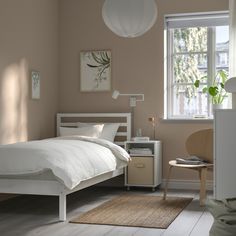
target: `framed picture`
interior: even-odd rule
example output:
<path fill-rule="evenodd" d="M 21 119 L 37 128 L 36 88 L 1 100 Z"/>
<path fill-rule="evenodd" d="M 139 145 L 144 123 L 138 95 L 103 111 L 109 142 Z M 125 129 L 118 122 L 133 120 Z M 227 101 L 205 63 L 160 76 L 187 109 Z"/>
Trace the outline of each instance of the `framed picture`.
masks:
<path fill-rule="evenodd" d="M 111 51 L 109 50 L 99 50 L 97 51 L 84 51 L 80 52 L 80 91 L 85 92 L 110 91 L 111 89 Z"/>
<path fill-rule="evenodd" d="M 32 99 L 40 99 L 40 73 L 37 71 L 31 71 L 31 89 Z"/>

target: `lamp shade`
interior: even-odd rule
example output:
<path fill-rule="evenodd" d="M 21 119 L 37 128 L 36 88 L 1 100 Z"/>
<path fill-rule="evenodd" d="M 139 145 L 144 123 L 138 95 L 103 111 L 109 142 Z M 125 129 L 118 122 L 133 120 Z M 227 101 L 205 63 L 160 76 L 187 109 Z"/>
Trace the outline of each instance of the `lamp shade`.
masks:
<path fill-rule="evenodd" d="M 103 19 L 107 27 L 113 32 L 119 36 L 124 37 L 131 37 L 129 38 L 140 36 L 147 32 L 154 24 L 157 18 L 157 8 L 155 0 L 105 0 L 103 5 L 102 12 Z"/>
<path fill-rule="evenodd" d="M 236 92 L 236 77 L 233 77 L 229 79 L 225 82 L 225 87 L 224 87 L 227 92 L 234 93 Z"/>

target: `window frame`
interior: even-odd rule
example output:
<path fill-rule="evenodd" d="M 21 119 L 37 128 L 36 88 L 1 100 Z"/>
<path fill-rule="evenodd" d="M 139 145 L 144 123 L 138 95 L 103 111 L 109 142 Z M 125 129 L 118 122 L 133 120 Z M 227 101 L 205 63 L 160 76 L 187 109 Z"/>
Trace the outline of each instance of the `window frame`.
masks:
<path fill-rule="evenodd" d="M 173 116 L 173 108 L 174 104 L 173 101 L 174 91 L 173 91 L 175 83 L 174 82 L 174 56 L 179 55 L 189 55 L 194 54 L 198 55 L 202 54 L 206 54 L 207 58 L 207 74 L 209 78 L 213 78 L 215 74 L 216 62 L 216 53 L 217 51 L 215 47 L 216 43 L 215 41 L 216 37 L 215 26 L 228 25 L 229 17 L 228 11 L 218 12 L 196 13 L 172 15 L 165 15 L 165 25 L 164 36 L 165 48 L 164 52 L 165 60 L 165 71 L 164 69 L 165 76 L 165 80 L 164 84 L 165 88 L 164 109 L 164 119 L 171 120 L 193 120 L 197 118 L 186 116 Z M 174 44 L 174 29 L 181 28 L 181 22 L 183 23 L 182 28 L 188 28 L 200 26 L 197 24 L 205 24 L 201 27 L 207 27 L 207 51 L 201 52 L 185 52 L 175 53 L 173 48 Z M 212 118 L 210 106 L 210 98 L 207 93 L 207 117 L 202 118 L 211 120 Z M 168 25 L 169 21 L 174 27 L 169 27 Z M 181 85 L 187 85 L 191 83 L 181 83 Z M 212 25 L 212 18 L 214 22 L 215 20 L 215 25 Z M 207 84 L 209 85 L 211 81 L 208 79 Z M 195 20 L 194 22 L 190 20 Z M 188 22 L 190 23 L 188 27 Z"/>

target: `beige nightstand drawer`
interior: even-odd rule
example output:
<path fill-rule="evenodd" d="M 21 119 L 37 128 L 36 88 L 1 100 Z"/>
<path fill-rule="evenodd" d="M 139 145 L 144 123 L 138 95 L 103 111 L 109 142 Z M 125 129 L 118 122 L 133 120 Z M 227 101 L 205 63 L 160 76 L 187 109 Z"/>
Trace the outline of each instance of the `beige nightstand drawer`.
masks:
<path fill-rule="evenodd" d="M 127 183 L 133 185 L 137 184 L 138 185 L 152 185 L 154 184 L 153 163 L 153 157 L 132 157 L 132 161 L 128 164 L 127 175 Z"/>

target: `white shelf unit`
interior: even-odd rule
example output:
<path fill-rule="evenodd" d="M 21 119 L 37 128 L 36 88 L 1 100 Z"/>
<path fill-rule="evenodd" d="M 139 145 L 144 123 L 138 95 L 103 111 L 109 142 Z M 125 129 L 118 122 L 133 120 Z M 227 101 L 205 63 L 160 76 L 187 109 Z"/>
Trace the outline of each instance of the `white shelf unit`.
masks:
<path fill-rule="evenodd" d="M 161 141 L 157 140 L 152 140 L 148 141 L 125 141 L 125 149 L 129 152 L 130 149 L 135 148 L 141 148 L 139 149 L 146 148 L 151 149 L 152 154 L 131 154 L 132 161 L 128 165 L 125 170 L 125 185 L 129 191 L 131 186 L 140 187 L 151 187 L 154 192 L 156 187 L 161 184 L 162 174 L 162 145 Z"/>
<path fill-rule="evenodd" d="M 235 185 L 236 175 L 236 110 L 228 109 L 220 109 L 215 111 L 214 130 L 214 199 L 220 200 L 230 198 L 236 198 L 236 189 Z"/>

